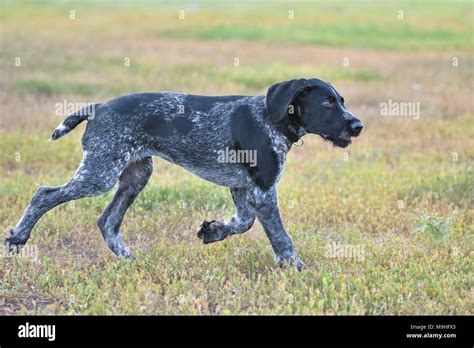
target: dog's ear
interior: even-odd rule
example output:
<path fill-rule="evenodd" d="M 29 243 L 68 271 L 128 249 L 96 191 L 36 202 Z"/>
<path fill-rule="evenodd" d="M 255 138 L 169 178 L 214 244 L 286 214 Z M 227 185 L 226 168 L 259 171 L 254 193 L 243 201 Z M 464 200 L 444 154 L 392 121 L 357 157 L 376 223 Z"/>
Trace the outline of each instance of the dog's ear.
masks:
<path fill-rule="evenodd" d="M 289 115 L 287 114 L 295 109 L 290 110 L 290 106 L 293 102 L 298 93 L 310 88 L 306 80 L 302 78 L 300 79 L 294 79 L 275 84 L 268 89 L 266 97 L 266 108 L 271 121 L 274 123 L 279 123 Z"/>

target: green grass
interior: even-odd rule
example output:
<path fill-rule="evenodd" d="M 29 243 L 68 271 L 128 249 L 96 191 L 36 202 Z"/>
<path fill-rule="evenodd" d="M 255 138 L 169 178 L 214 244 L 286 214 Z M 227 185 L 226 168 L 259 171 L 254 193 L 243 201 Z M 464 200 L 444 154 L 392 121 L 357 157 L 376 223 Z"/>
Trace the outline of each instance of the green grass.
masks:
<path fill-rule="evenodd" d="M 1 243 L 11 227 L 15 225 L 37 188 L 42 185 L 61 185 L 70 179 L 82 157 L 80 142 L 84 124 L 57 142 L 46 141 L 63 116 L 55 115 L 55 104 L 64 102 L 102 102 L 122 94 L 139 91 L 174 90 L 196 94 L 264 94 L 270 84 L 295 77 L 317 77 L 330 81 L 344 96 L 348 108 L 365 121 L 365 130 L 349 149 L 335 149 L 315 136 L 306 136 L 304 147 L 291 150 L 279 188 L 280 208 L 286 228 L 293 239 L 300 258 L 310 267 L 303 272 L 275 267 L 269 243 L 258 221 L 248 232 L 211 245 L 203 245 L 194 232 L 203 220 L 231 217 L 234 203 L 227 189 L 199 179 L 183 169 L 156 158 L 151 181 L 126 214 L 122 227 L 125 240 L 137 257 L 135 262 L 119 262 L 106 246 L 95 223 L 115 191 L 61 205 L 43 217 L 35 227 L 29 244 L 38 258 L 0 257 L 0 314 L 390 314 L 473 314 L 472 288 L 474 127 L 471 101 L 474 61 L 472 53 L 472 2 L 411 1 L 395 2 L 347 1 L 286 3 L 282 2 L 203 2 L 197 7 L 187 2 L 126 2 L 116 6 L 107 1 L 3 1 L 0 13 L 2 79 L 0 120 L 0 198 Z M 379 104 L 388 100 L 421 102 L 421 119 L 380 117 Z M 336 244 L 358 253 L 337 255 L 328 252 Z M 186 10 L 186 20 L 178 20 L 178 10 Z M 452 57 L 459 57 L 460 67 L 452 67 Z M 69 20 L 69 10 L 76 10 L 76 20 Z M 12 65 L 16 57 L 21 57 L 22 67 Z M 295 10 L 295 19 L 288 20 L 288 10 Z M 404 10 L 404 20 L 397 19 L 397 10 Z M 130 57 L 131 67 L 124 66 L 125 57 Z M 350 60 L 348 68 L 342 65 L 344 57 Z"/>
<path fill-rule="evenodd" d="M 23 92 L 40 95 L 48 95 L 59 94 L 65 91 L 69 91 L 71 93 L 87 96 L 96 95 L 99 89 L 100 88 L 96 85 L 84 83 L 71 82 L 59 81 L 52 81 L 37 79 L 27 79 L 23 80 L 18 80 L 15 85 L 16 89 L 20 92 Z"/>
<path fill-rule="evenodd" d="M 386 76 L 373 69 L 360 68 L 342 69 L 329 66 L 320 66 L 316 68 L 308 65 L 301 65 L 284 62 L 275 62 L 269 65 L 240 66 L 236 67 L 232 66 L 213 67 L 209 64 L 176 64 L 156 66 L 149 61 L 135 61 L 133 66 L 127 74 L 128 80 L 119 85 L 115 83 L 91 83 L 88 76 L 82 78 L 77 72 L 87 68 L 88 73 L 94 73 L 96 80 L 98 76 L 106 76 L 123 66 L 120 61 L 109 59 L 104 59 L 110 64 L 104 69 L 102 63 L 90 66 L 85 66 L 78 60 L 69 60 L 67 64 L 58 60 L 54 67 L 49 68 L 50 73 L 46 77 L 43 72 L 25 71 L 20 72 L 26 77 L 19 78 L 14 82 L 13 87 L 17 93 L 50 96 L 59 96 L 66 93 L 81 96 L 115 95 L 146 89 L 146 79 L 150 76 L 159 76 L 161 81 L 170 81 L 184 85 L 189 79 L 208 82 L 221 81 L 233 83 L 244 90 L 253 91 L 260 91 L 274 82 L 307 76 L 317 76 L 335 83 L 343 81 L 356 81 L 361 83 L 387 80 Z M 72 68 L 76 76 L 64 73 Z M 169 88 L 164 84 L 163 89 L 173 89 L 171 83 Z"/>
<path fill-rule="evenodd" d="M 447 49 L 467 49 L 472 42 L 471 27 L 473 4 L 469 1 L 396 1 L 378 2 L 361 0 L 351 3 L 346 0 L 332 1 L 328 3 L 321 1 L 302 1 L 294 3 L 273 2 L 269 11 L 269 5 L 264 1 L 243 1 L 237 5 L 225 0 L 218 6 L 215 1 L 204 1 L 195 6 L 185 1 L 180 2 L 164 1 L 159 2 L 147 1 L 123 3 L 119 6 L 111 6 L 109 2 L 79 1 L 54 1 L 47 2 L 49 6 L 30 1 L 26 4 L 21 2 L 5 1 L 2 20 L 9 24 L 21 20 L 26 21 L 34 14 L 35 19 L 34 23 L 24 23 L 28 26 L 45 24 L 54 17 L 59 28 L 76 24 L 69 19 L 70 11 L 74 10 L 77 19 L 85 18 L 88 25 L 83 27 L 77 26 L 71 30 L 94 34 L 107 24 L 109 32 L 118 31 L 121 23 L 129 25 L 126 35 L 168 37 L 180 39 L 187 38 L 230 40 L 250 40 L 254 41 L 326 46 L 400 50 Z M 179 20 L 179 10 L 185 11 L 185 19 Z M 289 20 L 289 11 L 293 11 L 295 17 Z M 102 19 L 103 11 L 107 11 L 107 17 Z M 403 11 L 403 18 L 399 18 L 399 11 Z"/>
<path fill-rule="evenodd" d="M 347 47 L 389 49 L 403 49 L 414 50 L 429 49 L 460 48 L 467 47 L 469 43 L 469 33 L 465 32 L 461 33 L 451 29 L 436 29 L 426 30 L 402 25 L 394 21 L 396 10 L 392 14 L 392 22 L 388 26 L 381 23 L 356 26 L 349 24 L 320 25 L 316 24 L 291 24 L 267 27 L 258 25 L 251 27 L 245 25 L 237 26 L 232 24 L 226 25 L 216 25 L 205 29 L 195 28 L 188 30 L 164 29 L 157 32 L 158 37 L 162 35 L 178 38 L 192 37 L 206 39 L 231 40 L 251 40 L 269 42 L 286 42 L 294 44 L 317 45 L 335 47 Z M 390 18 L 388 12 L 386 20 Z"/>

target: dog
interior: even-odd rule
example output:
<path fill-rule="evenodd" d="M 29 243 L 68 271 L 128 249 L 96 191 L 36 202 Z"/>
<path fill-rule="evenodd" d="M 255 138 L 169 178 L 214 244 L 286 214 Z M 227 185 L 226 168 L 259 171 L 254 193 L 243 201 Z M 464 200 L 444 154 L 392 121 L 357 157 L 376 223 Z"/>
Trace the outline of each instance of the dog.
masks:
<path fill-rule="evenodd" d="M 68 133 L 83 121 L 88 120 L 82 139 L 83 158 L 72 179 L 60 187 L 39 187 L 18 223 L 11 231 L 5 242 L 9 248 L 23 246 L 27 241 L 35 224 L 46 212 L 63 203 L 89 196 L 97 196 L 108 191 L 118 183 L 118 187 L 110 203 L 98 220 L 98 225 L 109 248 L 120 258 L 135 258 L 123 242 L 120 227 L 126 211 L 146 185 L 152 173 L 153 167 L 152 157 L 157 156 L 182 167 L 206 180 L 229 188 L 235 205 L 235 213 L 230 220 L 203 221 L 196 234 L 205 244 L 221 241 L 232 235 L 244 233 L 250 229 L 256 218 L 260 221 L 274 251 L 276 263 L 281 266 L 287 263 L 301 270 L 305 265 L 297 256 L 293 243 L 282 223 L 277 200 L 277 184 L 282 174 L 287 154 L 291 147 L 307 133 L 316 134 L 339 147 L 347 147 L 351 142 L 351 137 L 358 137 L 363 127 L 362 122 L 345 108 L 343 98 L 331 84 L 322 80 L 300 78 L 273 84 L 265 96 L 201 96 L 169 92 L 128 94 L 86 110 L 81 109 L 69 116 L 54 130 L 51 140 L 56 140 Z M 224 151 L 251 151 L 256 155 L 252 163 L 218 160 L 218 152 Z"/>

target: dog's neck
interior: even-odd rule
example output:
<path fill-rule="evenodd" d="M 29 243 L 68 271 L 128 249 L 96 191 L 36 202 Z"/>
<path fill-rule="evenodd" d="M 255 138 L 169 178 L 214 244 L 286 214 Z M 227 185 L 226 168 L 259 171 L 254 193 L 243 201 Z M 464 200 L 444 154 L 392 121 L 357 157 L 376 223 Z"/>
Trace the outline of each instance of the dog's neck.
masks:
<path fill-rule="evenodd" d="M 292 143 L 298 142 L 307 132 L 304 128 L 299 121 L 300 117 L 300 111 L 298 106 L 297 113 L 293 115 L 290 115 L 279 123 L 275 125 L 278 130 Z"/>
<path fill-rule="evenodd" d="M 292 145 L 300 140 L 307 132 L 298 121 L 300 117 L 300 111 L 298 106 L 297 111 L 297 115 L 294 115 L 292 120 L 289 116 L 281 122 L 277 123 L 272 122 L 268 116 L 266 109 L 266 96 L 261 96 L 263 104 L 263 108 L 266 116 L 265 117 L 268 123 L 272 130 L 273 137 L 277 139 L 280 144 L 285 144 L 286 151 L 289 151 Z"/>
<path fill-rule="evenodd" d="M 276 129 L 282 133 L 291 143 L 294 143 L 298 141 L 300 137 L 298 135 L 294 127 L 290 124 L 286 124 L 282 122 L 275 125 Z"/>

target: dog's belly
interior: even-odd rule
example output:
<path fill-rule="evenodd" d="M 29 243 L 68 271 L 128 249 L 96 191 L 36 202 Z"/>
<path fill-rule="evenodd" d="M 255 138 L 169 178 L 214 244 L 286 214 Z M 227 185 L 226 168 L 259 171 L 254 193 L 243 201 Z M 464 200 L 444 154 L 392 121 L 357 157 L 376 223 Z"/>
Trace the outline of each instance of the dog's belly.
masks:
<path fill-rule="evenodd" d="M 177 164 L 184 168 L 201 178 L 210 182 L 227 187 L 231 187 L 238 188 L 245 187 L 247 183 L 247 176 L 245 170 L 241 167 L 236 165 L 230 166 L 230 165 L 214 168 L 205 168 L 187 165 Z"/>
<path fill-rule="evenodd" d="M 222 186 L 238 188 L 247 187 L 249 178 L 247 172 L 242 165 L 234 163 L 217 163 L 207 160 L 206 161 L 204 156 L 200 161 L 186 159 L 177 154 L 172 154 L 167 151 L 160 151 L 154 150 L 150 155 L 160 157 L 171 163 L 175 164 L 183 168 L 201 178 L 205 180 Z"/>

